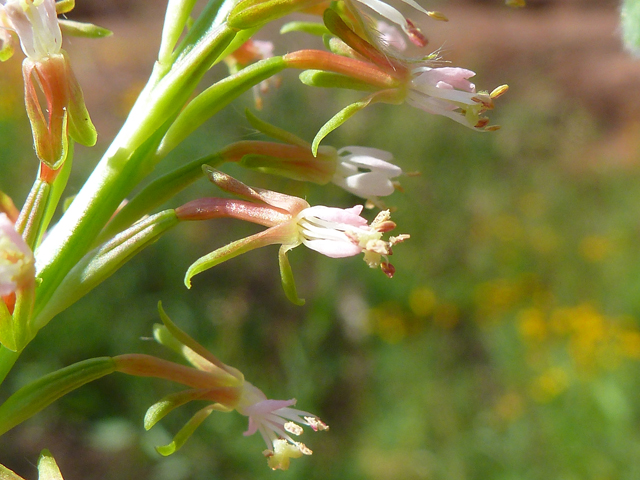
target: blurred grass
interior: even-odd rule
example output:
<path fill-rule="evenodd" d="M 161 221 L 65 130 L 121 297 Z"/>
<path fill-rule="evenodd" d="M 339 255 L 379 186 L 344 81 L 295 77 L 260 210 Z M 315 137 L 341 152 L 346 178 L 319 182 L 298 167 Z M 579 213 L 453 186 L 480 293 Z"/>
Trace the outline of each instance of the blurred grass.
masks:
<path fill-rule="evenodd" d="M 326 139 L 335 146 L 367 145 L 392 151 L 405 171 L 422 173 L 401 179 L 405 191 L 389 198 L 399 230 L 413 237 L 396 248 L 392 260 L 398 272 L 392 281 L 357 258 L 332 261 L 300 247 L 290 254 L 299 290 L 308 303 L 300 309 L 286 302 L 278 279 L 276 246 L 248 253 L 197 277 L 190 292 L 181 285 L 185 268 L 198 256 L 257 229 L 228 220 L 183 226 L 144 252 L 86 298 L 59 316 L 31 345 L 9 380 L 11 391 L 40 375 L 87 357 L 135 352 L 168 355 L 148 339 L 159 299 L 176 322 L 227 363 L 237 367 L 272 398 L 297 398 L 299 407 L 319 414 L 331 427 L 330 432 L 303 436 L 315 455 L 294 462 L 282 478 L 499 480 L 578 479 L 635 479 L 640 477 L 639 381 L 640 175 L 634 142 L 623 154 L 634 161 L 614 168 L 617 152 L 607 149 L 607 124 L 579 101 L 554 90 L 551 78 L 536 70 L 534 82 L 545 85 L 545 101 L 513 91 L 501 101 L 492 119 L 504 129 L 484 135 L 406 107 L 375 106 Z M 146 407 L 177 388 L 162 382 L 115 375 L 74 392 L 0 440 L 3 463 L 28 477 L 34 470 L 30 464 L 42 448 L 51 448 L 66 478 L 234 479 L 272 477 L 260 453 L 264 447 L 259 437 L 242 437 L 247 421 L 239 415 L 214 413 L 179 453 L 164 459 L 155 453 L 152 446 L 168 442 L 197 407 L 180 409 L 146 433 L 141 426 Z M 282 87 L 264 100 L 269 120 L 306 138 L 353 94 L 300 88 L 294 75 L 284 74 Z M 33 158 L 21 103 L 2 93 L 0 186 L 19 202 L 28 190 Z M 205 126 L 167 162 L 175 165 L 250 134 L 241 114 L 249 96 Z M 253 185 L 294 193 L 314 203 L 347 206 L 357 201 L 332 186 L 322 188 L 254 174 L 230 165 L 226 170 Z M 76 163 L 75 190 L 98 153 L 84 151 Z M 180 197 L 184 200 L 218 193 L 203 181 Z M 20 78 L 3 74 L 0 80 L 18 91 Z M 532 73 L 522 71 L 516 85 Z"/>

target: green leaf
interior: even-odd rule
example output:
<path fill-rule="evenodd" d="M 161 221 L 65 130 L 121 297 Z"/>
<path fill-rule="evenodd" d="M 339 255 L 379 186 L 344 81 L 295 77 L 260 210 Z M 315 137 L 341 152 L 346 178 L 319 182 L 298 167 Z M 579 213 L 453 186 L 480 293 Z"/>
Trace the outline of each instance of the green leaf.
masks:
<path fill-rule="evenodd" d="M 623 41 L 626 48 L 636 55 L 640 55 L 640 0 L 624 0 L 621 9 L 621 20 Z"/>
<path fill-rule="evenodd" d="M 47 375 L 21 388 L 7 399 L 0 407 L 0 436 L 45 408 L 59 398 L 87 383 L 98 379 L 115 371 L 115 363 L 111 357 L 100 357 L 79 362 Z"/>
<path fill-rule="evenodd" d="M 184 444 L 197 428 L 215 409 L 214 405 L 210 405 L 198 411 L 176 435 L 170 444 L 156 447 L 156 449 L 161 455 L 166 456 L 171 455 L 181 448 Z"/>
<path fill-rule="evenodd" d="M 208 88 L 191 101 L 178 116 L 163 139 L 157 155 L 163 156 L 170 151 L 207 120 L 240 95 L 254 86 L 280 72 L 287 66 L 282 57 L 273 57 L 255 63 L 224 79 Z"/>
<path fill-rule="evenodd" d="M 296 305 L 301 306 L 305 304 L 305 300 L 298 297 L 294 279 L 292 270 L 286 253 L 290 248 L 283 245 L 280 249 L 279 254 L 279 264 L 282 284 L 285 294 L 290 301 Z"/>
<path fill-rule="evenodd" d="M 324 24 L 315 22 L 296 21 L 292 21 L 287 23 L 282 26 L 280 30 L 280 34 L 284 34 L 292 32 L 301 32 L 309 34 L 318 36 L 322 36 L 330 33 Z"/>

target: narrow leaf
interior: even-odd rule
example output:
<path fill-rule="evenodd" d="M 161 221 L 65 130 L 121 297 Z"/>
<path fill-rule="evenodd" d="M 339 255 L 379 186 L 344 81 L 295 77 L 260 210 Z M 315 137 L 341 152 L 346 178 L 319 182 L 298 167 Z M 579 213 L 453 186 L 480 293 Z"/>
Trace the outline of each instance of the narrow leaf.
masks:
<path fill-rule="evenodd" d="M 0 407 L 0 435 L 13 428 L 45 408 L 59 398 L 87 383 L 98 379 L 115 371 L 115 363 L 111 357 L 100 357 L 79 362 L 47 375 L 21 388 L 7 399 Z"/>

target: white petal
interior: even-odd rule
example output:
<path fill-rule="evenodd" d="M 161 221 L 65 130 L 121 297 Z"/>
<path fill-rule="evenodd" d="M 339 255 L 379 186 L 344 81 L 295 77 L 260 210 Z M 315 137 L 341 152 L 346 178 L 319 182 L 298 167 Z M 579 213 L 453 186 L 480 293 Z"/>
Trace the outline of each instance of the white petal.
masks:
<path fill-rule="evenodd" d="M 345 179 L 346 181 L 346 185 L 345 189 L 361 197 L 366 198 L 377 196 L 386 196 L 391 194 L 395 191 L 393 184 L 388 178 L 387 176 L 374 172 L 368 172 L 351 176 Z"/>

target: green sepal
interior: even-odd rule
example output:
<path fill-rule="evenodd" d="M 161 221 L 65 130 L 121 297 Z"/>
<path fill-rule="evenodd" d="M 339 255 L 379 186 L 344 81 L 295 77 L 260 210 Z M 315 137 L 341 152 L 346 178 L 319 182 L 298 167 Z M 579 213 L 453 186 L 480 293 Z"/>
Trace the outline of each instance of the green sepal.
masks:
<path fill-rule="evenodd" d="M 300 306 L 304 305 L 305 300 L 298 297 L 294 279 L 292 270 L 286 253 L 291 248 L 284 245 L 279 249 L 279 263 L 282 285 L 286 296 L 293 304 Z"/>
<path fill-rule="evenodd" d="M 176 435 L 170 444 L 156 447 L 156 449 L 162 456 L 168 456 L 180 449 L 197 428 L 215 409 L 213 405 L 210 405 L 198 411 Z"/>
<path fill-rule="evenodd" d="M 63 480 L 63 477 L 57 464 L 51 453 L 45 448 L 41 453 L 38 462 L 38 469 L 39 475 L 38 480 Z"/>
<path fill-rule="evenodd" d="M 6 400 L 0 407 L 0 436 L 6 432 L 36 414 L 61 397 L 85 384 L 98 379 L 115 371 L 115 363 L 111 357 L 100 357 L 79 362 L 42 377 L 20 389 Z"/>
<path fill-rule="evenodd" d="M 373 96 L 369 96 L 363 100 L 354 103 L 344 108 L 323 125 L 316 135 L 312 143 L 312 151 L 314 155 L 317 155 L 318 148 L 320 143 L 327 135 L 340 126 L 347 120 L 358 112 L 366 107 L 371 103 Z"/>
<path fill-rule="evenodd" d="M 195 365 L 193 357 L 189 351 L 194 352 L 198 355 L 214 365 L 221 363 L 207 350 L 203 347 L 190 336 L 179 328 L 169 317 L 164 310 L 161 302 L 158 302 L 158 311 L 164 326 L 154 326 L 154 336 L 159 343 L 177 352 L 191 363 Z M 165 331 L 171 335 L 169 337 L 164 333 Z M 201 366 L 200 370 L 207 370 Z M 174 341 L 168 340 L 171 336 Z"/>
<path fill-rule="evenodd" d="M 192 277 L 232 258 L 257 248 L 279 242 L 278 238 L 272 239 L 269 234 L 269 230 L 265 230 L 251 236 L 235 241 L 199 258 L 187 270 L 184 281 L 187 288 L 191 288 L 191 281 Z"/>
<path fill-rule="evenodd" d="M 58 22 L 60 26 L 61 30 L 64 35 L 88 38 L 101 38 L 111 36 L 113 32 L 105 28 L 95 25 L 91 23 L 74 21 L 66 19 L 59 19 Z"/>
<path fill-rule="evenodd" d="M 89 252 L 72 268 L 58 287 L 50 300 L 33 321 L 33 326 L 37 329 L 42 328 L 53 317 L 77 301 L 102 282 L 108 278 L 125 263 L 142 250 L 154 242 L 164 233 L 179 223 L 174 210 L 166 210 L 138 222 L 103 245 Z"/>
<path fill-rule="evenodd" d="M 202 389 L 191 389 L 172 394 L 165 397 L 161 400 L 151 406 L 147 411 L 144 418 L 144 426 L 145 430 L 149 430 L 159 421 L 175 409 L 191 401 L 200 399 L 206 391 Z"/>
<path fill-rule="evenodd" d="M 300 32 L 309 34 L 317 36 L 322 36 L 330 33 L 324 24 L 316 22 L 293 21 L 287 23 L 282 26 L 280 30 L 280 34 L 284 34 L 292 32 Z"/>
<path fill-rule="evenodd" d="M 280 140 L 288 144 L 297 145 L 306 149 L 310 147 L 309 143 L 293 134 L 285 130 L 275 126 L 259 118 L 248 109 L 245 109 L 245 114 L 251 126 L 273 139 Z"/>
<path fill-rule="evenodd" d="M 71 68 L 67 55 L 63 51 L 65 62 L 64 67 L 65 67 L 67 79 L 67 87 L 69 91 L 68 118 L 68 126 L 69 136 L 82 145 L 87 146 L 94 146 L 97 141 L 97 132 L 90 118 L 84 99 L 82 90 Z"/>
<path fill-rule="evenodd" d="M 327 88 L 333 88 L 348 89 L 360 91 L 376 91 L 380 88 L 373 86 L 369 83 L 336 73 L 317 70 L 307 70 L 302 72 L 299 76 L 301 82 L 308 86 Z"/>
<path fill-rule="evenodd" d="M 170 151 L 207 120 L 227 105 L 245 91 L 285 69 L 287 65 L 281 57 L 273 57 L 255 63 L 224 79 L 203 91 L 186 106 L 178 116 L 171 126 L 163 139 L 156 155 L 163 156 Z"/>
<path fill-rule="evenodd" d="M 18 350 L 17 342 L 13 326 L 13 318 L 4 301 L 0 298 L 0 344 L 13 352 L 17 352 Z"/>
<path fill-rule="evenodd" d="M 622 35 L 624 44 L 627 49 L 636 55 L 640 55 L 640 0 L 624 0 L 621 9 L 621 19 Z"/>

